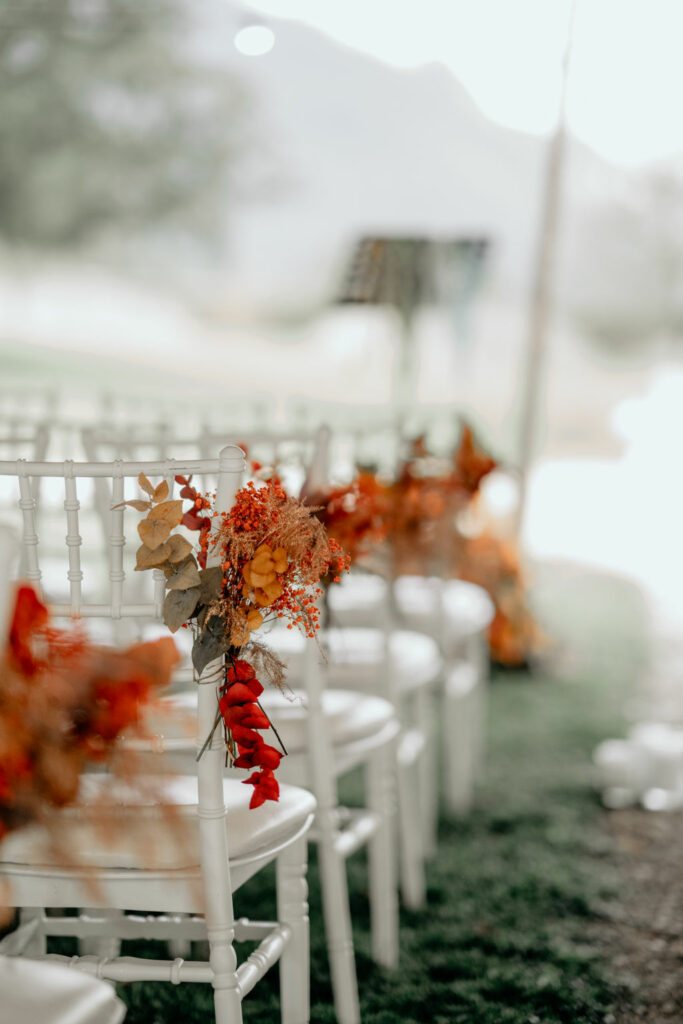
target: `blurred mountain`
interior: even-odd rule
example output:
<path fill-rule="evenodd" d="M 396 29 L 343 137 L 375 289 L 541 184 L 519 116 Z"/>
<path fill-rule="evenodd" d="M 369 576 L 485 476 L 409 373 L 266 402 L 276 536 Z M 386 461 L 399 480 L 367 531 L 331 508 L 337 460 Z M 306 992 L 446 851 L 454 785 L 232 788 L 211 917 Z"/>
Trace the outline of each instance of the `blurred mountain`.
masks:
<path fill-rule="evenodd" d="M 228 275 L 214 311 L 240 315 L 265 307 L 291 313 L 323 302 L 336 292 L 352 240 L 371 232 L 431 234 L 441 237 L 472 235 L 488 237 L 493 243 L 492 262 L 495 278 L 502 287 L 517 291 L 529 281 L 548 140 L 503 128 L 486 118 L 447 67 L 436 64 L 405 72 L 345 47 L 302 23 L 268 19 L 276 37 L 274 49 L 262 57 L 245 57 L 232 48 L 231 34 L 250 20 L 244 8 L 222 4 L 211 34 L 203 40 L 204 54 L 224 61 L 230 49 L 229 68 L 245 82 L 258 120 L 251 130 L 264 143 L 269 167 L 260 189 L 231 208 Z M 583 212 L 599 205 L 620 188 L 625 172 L 608 164 L 580 143 L 569 140 L 565 215 L 565 286 L 571 291 L 572 264 L 578 258 L 573 228 L 584 221 Z"/>

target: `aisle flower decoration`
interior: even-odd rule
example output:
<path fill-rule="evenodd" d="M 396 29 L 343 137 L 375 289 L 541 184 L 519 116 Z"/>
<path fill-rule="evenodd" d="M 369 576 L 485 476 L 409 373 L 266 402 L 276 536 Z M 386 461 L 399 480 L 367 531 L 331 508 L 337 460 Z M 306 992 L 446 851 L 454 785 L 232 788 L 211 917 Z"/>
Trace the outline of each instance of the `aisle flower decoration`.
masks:
<path fill-rule="evenodd" d="M 257 635 L 264 625 L 283 619 L 288 629 L 297 628 L 309 637 L 315 637 L 319 626 L 318 599 L 321 593 L 320 580 L 327 576 L 337 579 L 348 567 L 348 558 L 314 514 L 315 509 L 287 495 L 276 477 L 261 483 L 250 482 L 238 491 L 232 509 L 224 514 L 213 509 L 214 496 L 200 493 L 186 476 L 175 477 L 181 488 L 178 500 L 169 500 L 169 490 L 165 482 L 156 487 L 142 474 L 137 481 L 148 498 L 124 503 L 147 513 L 137 528 L 142 544 L 138 550 L 136 570 L 160 569 L 165 577 L 167 591 L 163 607 L 164 621 L 172 632 L 184 627 L 193 629 L 192 661 L 198 676 L 215 660 L 222 658 L 218 705 L 214 727 L 199 755 L 207 748 L 217 727 L 223 723 L 227 764 L 254 770 L 245 782 L 254 787 L 250 808 L 279 797 L 279 787 L 274 774 L 285 751 L 266 743 L 261 733 L 272 726 L 258 699 L 264 688 L 259 676 L 275 686 L 283 685 L 284 665 Z M 198 532 L 194 546 L 181 531 Z M 206 567 L 209 552 L 219 563 Z"/>
<path fill-rule="evenodd" d="M 375 479 L 375 488 L 382 496 L 374 502 L 384 518 L 383 529 L 393 574 L 446 575 L 467 580 L 485 588 L 494 602 L 495 616 L 489 631 L 489 648 L 494 661 L 507 666 L 523 666 L 539 645 L 539 631 L 527 605 L 525 582 L 518 551 L 512 541 L 506 542 L 481 529 L 477 521 L 477 503 L 482 482 L 497 466 L 497 462 L 476 439 L 471 428 L 464 423 L 458 445 L 449 459 L 438 458 L 430 454 L 422 436 L 413 441 L 410 455 L 401 466 L 394 482 L 384 486 Z M 362 562 L 366 551 L 357 550 Z M 349 518 L 349 531 L 354 524 Z"/>
<path fill-rule="evenodd" d="M 119 650 L 90 643 L 83 629 L 61 630 L 52 625 L 48 609 L 29 585 L 18 586 L 6 647 L 0 655 L 0 838 L 19 827 L 34 822 L 50 823 L 49 810 L 70 804 L 77 799 L 80 775 L 91 762 L 105 762 L 123 772 L 129 767 L 125 759 L 115 762 L 121 733 L 142 732 L 142 711 L 168 682 L 180 655 L 170 637 Z"/>
<path fill-rule="evenodd" d="M 454 571 L 458 577 L 483 587 L 493 599 L 495 614 L 488 631 L 488 639 L 492 659 L 500 665 L 507 667 L 520 667 L 526 665 L 531 657 L 543 646 L 543 636 L 528 606 L 526 596 L 526 584 L 517 545 L 511 540 L 506 541 L 486 531 L 478 535 L 464 540 Z"/>
<path fill-rule="evenodd" d="M 371 472 L 362 470 L 350 483 L 331 487 L 306 496 L 306 500 L 317 507 L 315 514 L 325 526 L 329 536 L 339 543 L 353 565 L 384 542 L 388 533 L 390 517 L 390 498 L 387 485 Z"/>
<path fill-rule="evenodd" d="M 439 459 L 429 454 L 422 436 L 413 441 L 411 453 L 400 468 L 395 481 L 390 487 L 390 518 L 388 532 L 391 543 L 395 573 L 442 574 L 444 564 L 450 564 L 457 556 L 462 541 L 457 519 L 474 501 L 483 479 L 496 468 L 496 461 L 478 444 L 470 427 L 464 424 L 458 445 L 451 459 Z"/>

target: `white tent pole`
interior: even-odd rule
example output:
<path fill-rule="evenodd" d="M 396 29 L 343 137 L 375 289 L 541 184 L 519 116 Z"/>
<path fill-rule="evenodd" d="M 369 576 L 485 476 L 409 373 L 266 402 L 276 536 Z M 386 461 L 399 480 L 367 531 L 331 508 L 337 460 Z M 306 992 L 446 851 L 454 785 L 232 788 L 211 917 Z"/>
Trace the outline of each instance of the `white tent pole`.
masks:
<path fill-rule="evenodd" d="M 567 39 L 563 61 L 560 103 L 556 128 L 549 146 L 530 306 L 523 382 L 524 399 L 520 429 L 520 452 L 519 456 L 520 488 L 515 525 L 516 535 L 520 536 L 527 502 L 529 474 L 534 455 L 540 399 L 543 365 L 547 351 L 560 204 L 563 177 L 566 134 L 566 98 L 576 4 L 576 0 L 571 1 Z"/>

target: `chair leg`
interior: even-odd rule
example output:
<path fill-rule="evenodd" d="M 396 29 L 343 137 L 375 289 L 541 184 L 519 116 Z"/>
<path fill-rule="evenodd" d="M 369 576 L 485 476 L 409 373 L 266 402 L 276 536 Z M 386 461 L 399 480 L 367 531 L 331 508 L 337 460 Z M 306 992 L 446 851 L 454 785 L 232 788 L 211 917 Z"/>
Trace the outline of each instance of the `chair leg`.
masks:
<path fill-rule="evenodd" d="M 183 937 L 177 937 L 168 941 L 167 944 L 170 958 L 174 958 L 189 959 L 191 955 L 191 941 Z M 182 918 L 188 918 L 192 915 L 186 914 L 177 915 Z"/>
<path fill-rule="evenodd" d="M 392 969 L 397 966 L 399 949 L 396 846 L 395 776 L 394 771 L 395 758 L 394 743 L 386 745 L 375 752 L 368 761 L 365 768 L 366 806 L 380 817 L 381 823 L 368 845 L 369 886 L 371 921 L 371 938 L 372 954 L 375 961 L 384 967 Z"/>
<path fill-rule="evenodd" d="M 426 899 L 426 887 L 419 807 L 419 787 L 416 769 L 416 761 L 410 753 L 402 756 L 400 740 L 397 763 L 400 861 L 401 871 L 401 889 L 403 901 L 406 907 L 415 910 L 424 908 Z M 404 734 L 403 740 L 410 739 L 409 735 Z"/>
<path fill-rule="evenodd" d="M 214 991 L 214 1007 L 216 1024 L 243 1024 L 242 1005 L 238 989 L 237 970 L 237 958 L 234 946 L 234 928 L 208 928 L 208 936 L 210 952 L 209 960 L 213 973 L 212 984 Z"/>
<path fill-rule="evenodd" d="M 304 836 L 281 853 L 276 862 L 278 921 L 286 923 L 291 927 L 292 936 L 280 959 L 281 1024 L 308 1024 L 310 1017 L 310 968 L 307 870 L 307 838 Z"/>
<path fill-rule="evenodd" d="M 477 684 L 476 701 L 476 737 L 475 741 L 476 755 L 474 768 L 475 772 L 475 780 L 479 782 L 483 780 L 486 768 L 486 749 L 489 687 L 488 668 L 484 667 L 480 673 Z"/>
<path fill-rule="evenodd" d="M 25 942 L 23 946 L 21 955 L 29 958 L 47 955 L 47 941 L 43 923 L 45 912 L 44 908 L 20 908 L 19 915 L 20 926 L 29 925 L 35 921 L 35 926 L 30 936 Z"/>
<path fill-rule="evenodd" d="M 446 806 L 449 812 L 457 816 L 468 812 L 472 805 L 477 757 L 475 734 L 478 714 L 475 703 L 481 698 L 477 692 L 479 685 L 473 666 L 463 663 L 447 680 L 444 697 L 443 732 Z"/>
<path fill-rule="evenodd" d="M 435 855 L 437 847 L 439 795 L 438 754 L 434 716 L 434 702 L 432 694 L 423 692 L 416 695 L 415 720 L 425 739 L 424 746 L 418 764 L 418 773 L 420 797 L 419 801 L 422 831 L 422 847 L 424 856 L 429 859 Z"/>
<path fill-rule="evenodd" d="M 79 955 L 94 955 L 100 958 L 112 958 L 120 955 L 121 941 L 116 935 L 116 921 L 124 916 L 124 910 L 110 908 L 90 910 L 86 908 L 80 912 L 84 917 L 93 916 L 99 918 L 104 918 L 112 921 L 112 936 L 83 938 L 78 940 Z"/>
<path fill-rule="evenodd" d="M 317 825 L 320 835 L 318 847 L 324 920 L 337 1024 L 360 1024 L 360 1014 L 345 859 L 336 849 L 335 839 L 338 834 L 334 809 L 317 815 Z"/>

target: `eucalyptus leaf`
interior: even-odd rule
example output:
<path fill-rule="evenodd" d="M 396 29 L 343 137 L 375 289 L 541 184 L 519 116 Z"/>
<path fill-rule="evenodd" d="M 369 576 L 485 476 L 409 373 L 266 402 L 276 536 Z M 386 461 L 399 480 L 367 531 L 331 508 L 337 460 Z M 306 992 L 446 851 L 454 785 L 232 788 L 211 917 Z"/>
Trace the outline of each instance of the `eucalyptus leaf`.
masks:
<path fill-rule="evenodd" d="M 176 632 L 192 615 L 197 605 L 199 598 L 199 587 L 185 590 L 173 590 L 168 593 L 163 603 L 163 618 L 166 625 L 172 632 Z"/>
<path fill-rule="evenodd" d="M 222 620 L 213 617 L 209 623 L 220 622 L 220 632 L 206 627 L 195 642 L 192 649 L 192 661 L 196 671 L 201 674 L 208 664 L 217 658 L 224 652 L 226 644 Z"/>
<path fill-rule="evenodd" d="M 188 557 L 192 552 L 192 545 L 185 538 L 178 534 L 172 534 L 166 542 L 169 550 L 168 559 L 171 563 L 179 563 Z"/>
<path fill-rule="evenodd" d="M 223 575 L 223 570 L 218 566 L 213 566 L 199 571 L 201 591 L 201 603 L 208 605 L 219 596 L 219 590 Z"/>
<path fill-rule="evenodd" d="M 186 590 L 192 588 L 199 587 L 200 582 L 200 578 L 196 563 L 193 557 L 189 556 L 178 565 L 177 571 L 167 578 L 166 589 L 173 590 Z"/>
<path fill-rule="evenodd" d="M 152 549 L 148 548 L 145 543 L 136 551 L 136 560 L 135 571 L 142 571 L 151 568 L 160 566 L 167 561 L 169 553 L 168 541 Z"/>

